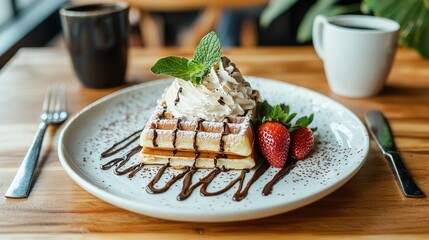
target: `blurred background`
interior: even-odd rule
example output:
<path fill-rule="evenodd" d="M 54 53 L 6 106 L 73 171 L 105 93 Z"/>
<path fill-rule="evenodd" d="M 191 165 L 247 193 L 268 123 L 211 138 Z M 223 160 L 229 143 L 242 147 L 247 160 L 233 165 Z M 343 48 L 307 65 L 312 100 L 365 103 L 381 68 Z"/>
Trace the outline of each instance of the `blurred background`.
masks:
<path fill-rule="evenodd" d="M 193 47 L 208 31 L 216 30 L 224 47 L 284 46 L 289 45 L 311 45 L 311 28 L 312 20 L 316 14 L 335 15 L 346 13 L 361 14 L 362 9 L 366 10 L 365 14 L 380 13 L 387 10 L 386 14 L 399 21 L 405 16 L 407 21 L 402 26 L 429 21 L 429 1 L 423 0 L 122 0 L 130 3 L 131 43 L 132 47 L 158 48 L 163 47 Z M 61 34 L 61 26 L 58 12 L 61 7 L 68 4 L 78 4 L 108 2 L 112 0 L 0 0 L 0 69 L 22 47 L 64 47 Z M 429 58 L 429 45 L 423 40 L 427 38 L 429 31 L 423 31 L 429 24 L 427 23 L 416 29 L 424 29 L 413 36 L 414 31 L 403 31 L 400 42 L 415 44 L 426 50 Z M 424 14 L 421 21 L 414 21 L 410 12 L 416 13 L 420 12 Z M 419 42 L 415 42 L 416 36 L 423 36 Z"/>

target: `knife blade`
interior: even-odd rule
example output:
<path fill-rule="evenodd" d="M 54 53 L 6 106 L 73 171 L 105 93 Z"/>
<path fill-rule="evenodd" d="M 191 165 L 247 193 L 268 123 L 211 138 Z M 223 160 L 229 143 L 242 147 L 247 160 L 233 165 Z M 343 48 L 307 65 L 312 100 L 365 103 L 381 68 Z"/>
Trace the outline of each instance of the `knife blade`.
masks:
<path fill-rule="evenodd" d="M 403 192 L 406 197 L 420 198 L 425 196 L 421 190 L 415 183 L 411 175 L 403 162 L 394 142 L 392 132 L 388 122 L 382 113 L 378 111 L 370 111 L 365 114 L 365 119 L 372 135 L 379 148 L 380 148 L 385 158 L 390 161 L 395 172 L 397 178 L 399 182 L 401 188 Z"/>

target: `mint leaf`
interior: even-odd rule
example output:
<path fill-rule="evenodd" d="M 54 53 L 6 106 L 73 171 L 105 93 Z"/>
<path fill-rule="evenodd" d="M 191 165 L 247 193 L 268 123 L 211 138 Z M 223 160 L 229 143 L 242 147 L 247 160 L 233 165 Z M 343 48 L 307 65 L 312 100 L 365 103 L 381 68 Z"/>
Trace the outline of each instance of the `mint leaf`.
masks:
<path fill-rule="evenodd" d="M 158 60 L 155 64 L 151 69 L 152 72 L 156 74 L 164 74 L 168 75 L 185 80 L 191 81 L 196 84 L 201 84 L 203 78 L 206 73 L 206 69 L 205 69 L 204 65 L 194 61 L 189 61 L 185 58 L 170 56 L 171 57 L 166 57 Z"/>
<path fill-rule="evenodd" d="M 219 62 L 222 53 L 221 50 L 221 44 L 219 39 L 215 32 L 212 31 L 203 37 L 196 49 L 196 50 L 193 56 L 193 61 L 203 64 L 205 68 L 210 69 L 215 63 Z"/>
<path fill-rule="evenodd" d="M 193 60 L 192 61 L 188 61 L 188 70 L 190 71 L 191 77 L 190 75 L 191 80 L 193 83 L 198 85 L 202 83 L 203 78 L 206 74 L 207 71 L 203 65 Z"/>
<path fill-rule="evenodd" d="M 193 60 L 187 62 L 187 69 L 188 67 L 189 71 L 194 72 L 199 72 L 205 69 L 204 65 L 200 63 Z"/>
<path fill-rule="evenodd" d="M 186 58 L 171 56 L 159 59 L 151 69 L 152 72 L 156 74 L 164 74 L 169 75 L 173 77 L 180 78 L 184 80 L 191 80 L 191 75 L 188 66 L 188 61 Z"/>
<path fill-rule="evenodd" d="M 154 74 L 164 74 L 169 75 L 173 77 L 178 78 L 185 80 L 190 81 L 197 85 L 201 84 L 205 75 L 209 72 L 210 68 L 216 63 L 220 61 L 221 55 L 221 46 L 220 41 L 218 37 L 215 32 L 211 32 L 204 36 L 197 47 L 192 60 L 188 60 L 185 58 L 172 56 L 163 58 L 157 61 L 151 70 Z"/>

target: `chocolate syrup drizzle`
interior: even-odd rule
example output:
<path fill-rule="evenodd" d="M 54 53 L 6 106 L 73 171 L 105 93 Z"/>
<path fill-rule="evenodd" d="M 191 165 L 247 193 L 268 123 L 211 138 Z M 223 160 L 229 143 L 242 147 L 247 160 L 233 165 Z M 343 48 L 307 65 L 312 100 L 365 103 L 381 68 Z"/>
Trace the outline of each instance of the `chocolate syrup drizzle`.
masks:
<path fill-rule="evenodd" d="M 129 146 L 131 144 L 138 139 L 139 139 L 140 134 L 143 129 L 140 129 L 140 130 L 133 132 L 133 133 L 122 140 L 114 144 L 109 148 L 103 152 L 101 153 L 101 157 L 104 158 L 109 157 L 115 154 Z M 124 146 L 119 146 L 122 144 L 124 144 Z M 125 141 L 130 140 L 127 142 Z"/>
<path fill-rule="evenodd" d="M 177 120 L 175 129 L 174 129 L 172 134 L 173 134 L 172 144 L 173 146 L 173 155 L 176 155 L 177 151 L 176 146 L 177 133 L 180 127 L 180 124 L 181 120 L 179 117 Z"/>
<path fill-rule="evenodd" d="M 225 105 L 225 102 L 223 101 L 223 97 L 221 97 L 218 99 L 218 103 L 222 105 Z"/>
<path fill-rule="evenodd" d="M 251 170 L 243 169 L 238 177 L 232 180 L 224 188 L 210 193 L 207 189 L 210 184 L 216 177 L 219 173 L 231 171 L 223 167 L 219 168 L 217 165 L 217 158 L 226 156 L 222 154 L 217 155 L 214 160 L 214 169 L 205 176 L 194 183 L 192 183 L 193 174 L 198 170 L 195 166 L 199 154 L 196 142 L 197 138 L 197 133 L 200 129 L 203 119 L 198 119 L 195 131 L 194 140 L 195 160 L 192 167 L 187 166 L 182 172 L 174 176 L 166 182 L 164 186 L 158 187 L 155 186 L 170 166 L 169 162 L 160 168 L 156 174 L 145 188 L 148 193 L 153 194 L 159 194 L 168 191 L 174 183 L 183 178 L 183 183 L 181 191 L 176 200 L 182 201 L 188 198 L 192 194 L 194 190 L 201 186 L 200 193 L 203 196 L 215 196 L 225 193 L 238 183 L 239 183 L 238 189 L 233 196 L 233 201 L 241 201 L 246 197 L 251 186 L 255 182 L 268 170 L 270 165 L 264 159 L 262 164 L 257 168 L 252 177 L 244 186 L 245 175 Z M 123 175 L 128 174 L 129 179 L 133 177 L 143 168 L 144 164 L 140 163 L 135 164 L 127 168 L 122 169 L 132 156 L 140 152 L 142 147 L 138 145 L 127 152 L 122 156 L 109 161 L 101 166 L 101 170 L 107 170 L 113 167 L 115 175 Z M 101 153 L 101 158 L 106 158 L 117 154 L 139 139 L 139 133 L 143 130 L 140 130 L 133 133 Z M 297 160 L 291 158 L 285 165 L 263 188 L 262 195 L 267 195 L 271 194 L 273 186 L 281 179 L 290 172 L 290 171 L 296 164 Z M 219 150 L 224 152 L 224 142 L 221 138 L 227 134 L 226 129 L 228 125 L 229 119 L 225 119 L 221 135 Z M 178 129 L 180 124 L 180 120 L 178 120 L 176 129 Z M 177 135 L 177 130 L 172 134 Z M 175 146 L 174 140 L 172 145 Z"/>
<path fill-rule="evenodd" d="M 158 145 L 156 141 L 158 136 L 157 129 L 158 129 L 158 125 L 160 120 L 161 119 L 163 118 L 166 111 L 166 108 L 164 108 L 162 112 L 157 115 L 157 120 L 156 120 L 153 134 L 152 143 L 153 147 L 158 147 Z"/>
<path fill-rule="evenodd" d="M 175 107 L 179 102 L 180 100 L 180 94 L 182 93 L 183 89 L 184 88 L 180 87 L 177 93 L 176 98 L 174 102 Z"/>
<path fill-rule="evenodd" d="M 158 147 L 158 145 L 156 141 L 156 140 L 158 136 L 157 129 L 156 131 L 157 127 L 157 126 L 156 126 L 153 133 L 152 143 L 153 147 Z M 158 125 L 158 123 L 159 119 L 156 123 L 156 125 Z"/>
<path fill-rule="evenodd" d="M 218 164 L 217 165 L 218 158 L 224 158 L 227 156 L 224 153 L 224 143 L 223 136 L 227 135 L 229 133 L 226 130 L 226 129 L 228 126 L 229 118 L 225 118 L 223 122 L 223 125 L 221 135 L 219 142 L 219 152 L 221 152 L 221 154 L 216 155 L 214 159 L 214 167 L 216 168 Z M 222 167 L 224 167 L 223 165 Z"/>
<path fill-rule="evenodd" d="M 103 170 L 107 170 L 115 166 L 114 171 L 115 175 L 123 175 L 129 173 L 128 177 L 131 178 L 139 171 L 143 168 L 144 164 L 142 163 L 136 164 L 138 165 L 133 165 L 125 169 L 121 170 L 120 168 L 121 168 L 129 161 L 132 156 L 139 152 L 143 148 L 140 146 L 136 146 L 138 147 L 135 147 L 124 155 L 124 156 L 116 158 L 112 160 L 101 166 L 102 171 Z M 102 156 L 104 152 L 103 151 Z"/>

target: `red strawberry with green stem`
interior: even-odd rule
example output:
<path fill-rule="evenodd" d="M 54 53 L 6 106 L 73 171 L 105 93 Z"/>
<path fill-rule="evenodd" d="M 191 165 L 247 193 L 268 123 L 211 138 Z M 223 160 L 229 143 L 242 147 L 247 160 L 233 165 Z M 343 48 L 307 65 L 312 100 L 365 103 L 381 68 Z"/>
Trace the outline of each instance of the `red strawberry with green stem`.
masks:
<path fill-rule="evenodd" d="M 267 121 L 262 124 L 258 129 L 257 136 L 258 145 L 261 152 L 270 164 L 271 166 L 279 168 L 283 167 L 288 157 L 289 146 L 290 142 L 290 136 L 288 131 L 286 127 L 282 124 L 278 122 L 271 121 Z"/>
<path fill-rule="evenodd" d="M 303 159 L 307 157 L 311 151 L 314 145 L 314 139 L 313 132 L 316 131 L 316 128 L 311 129 L 307 127 L 313 120 L 313 113 L 308 117 L 303 117 L 297 120 L 294 126 L 289 130 L 291 131 L 290 138 L 291 138 L 290 145 L 290 155 L 295 158 L 299 160 Z"/>
<path fill-rule="evenodd" d="M 289 152 L 290 138 L 287 127 L 290 127 L 290 121 L 297 115 L 294 113 L 289 115 L 289 107 L 284 105 L 276 105 L 274 108 L 265 101 L 258 104 L 258 120 L 261 122 L 257 122 L 257 142 L 260 151 L 270 164 L 271 166 L 279 168 L 283 167 L 288 157 Z"/>

